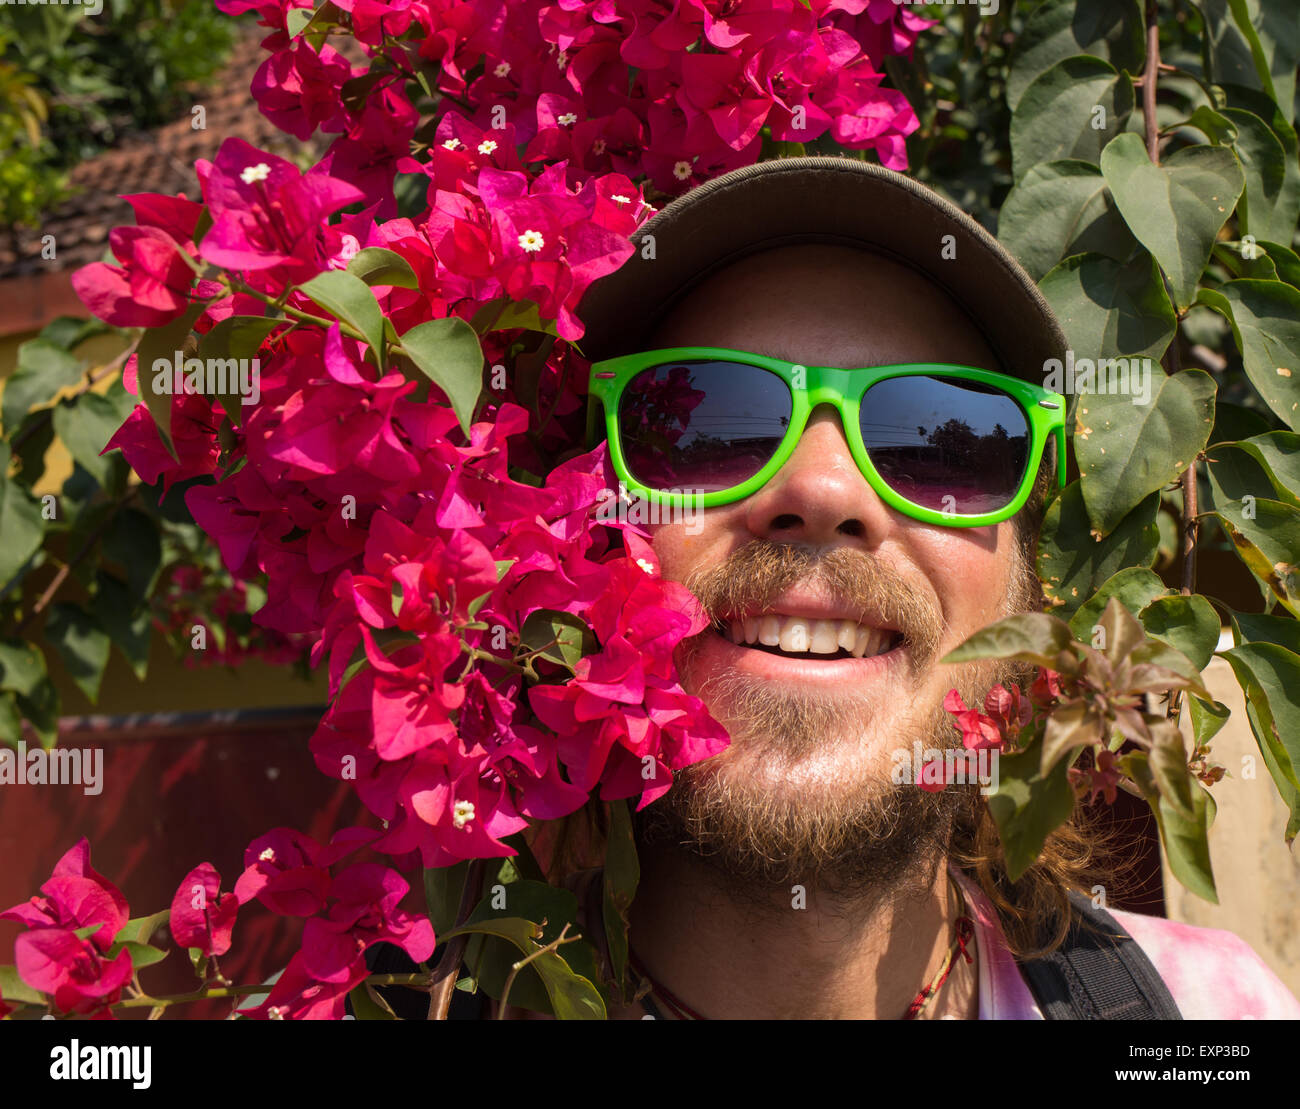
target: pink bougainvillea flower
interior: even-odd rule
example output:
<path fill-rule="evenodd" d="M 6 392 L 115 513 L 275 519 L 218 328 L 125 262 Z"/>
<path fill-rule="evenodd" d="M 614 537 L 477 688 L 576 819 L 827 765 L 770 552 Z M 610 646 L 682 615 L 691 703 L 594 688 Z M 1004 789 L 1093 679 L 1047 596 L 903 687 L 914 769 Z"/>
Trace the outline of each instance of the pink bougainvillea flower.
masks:
<path fill-rule="evenodd" d="M 951 689 L 943 701 L 943 708 L 956 717 L 954 724 L 961 732 L 964 747 L 969 750 L 977 750 L 986 748 L 1001 749 L 1003 742 L 1003 736 L 997 722 L 989 716 L 968 708 L 956 689 Z"/>
<path fill-rule="evenodd" d="M 326 43 L 318 53 L 305 39 L 299 38 L 287 49 L 278 52 L 265 60 L 254 75 L 250 91 L 263 114 L 280 129 L 303 141 L 308 140 L 317 128 L 340 131 L 346 124 L 346 116 L 341 103 L 341 87 L 353 76 L 352 67 L 344 57 Z"/>
<path fill-rule="evenodd" d="M 89 937 L 93 946 L 101 952 L 107 951 L 129 917 L 128 903 L 116 886 L 93 869 L 90 863 L 89 841 L 84 837 L 63 855 L 54 868 L 51 877 L 41 887 L 42 894 L 0 913 L 0 918 L 21 922 L 31 929 L 54 928 L 77 930 L 91 926 L 99 926 Z"/>
<path fill-rule="evenodd" d="M 277 828 L 253 840 L 246 849 L 244 856 L 245 869 L 236 883 L 234 893 L 241 906 L 254 898 L 271 911 L 280 915 L 311 916 L 323 906 L 330 881 L 329 871 L 317 861 L 322 849 L 314 839 L 291 828 Z"/>
<path fill-rule="evenodd" d="M 301 951 L 293 956 L 264 1001 L 254 1008 L 237 1010 L 241 1015 L 250 1019 L 267 1020 L 339 1020 L 344 1016 L 347 994 L 364 980 L 367 974 L 363 961 L 357 960 L 350 969 L 349 975 L 341 980 L 332 982 L 320 982 L 307 971 L 305 954 Z"/>
<path fill-rule="evenodd" d="M 110 231 L 110 247 L 120 266 L 100 262 L 92 263 L 76 271 L 72 277 L 74 289 L 93 314 L 108 323 L 122 327 L 154 327 L 163 325 L 183 314 L 190 304 L 190 293 L 195 277 L 194 269 L 181 255 L 183 247 L 164 231 L 155 227 L 123 226 Z"/>
<path fill-rule="evenodd" d="M 105 957 L 101 948 L 89 940 L 78 938 L 74 931 L 62 928 L 36 928 L 22 934 L 15 940 L 14 957 L 18 974 L 27 985 L 51 997 L 55 1007 L 64 1012 L 85 1015 L 105 1015 L 106 1007 L 116 1002 L 132 975 L 131 954 L 124 948 L 112 959 Z"/>
<path fill-rule="evenodd" d="M 304 282 L 325 267 L 320 240 L 322 220 L 349 204 L 366 199 L 357 187 L 322 173 L 301 173 L 292 163 L 256 148 L 238 138 L 225 139 L 213 163 L 201 160 L 195 165 L 213 223 L 198 247 L 202 256 L 215 265 L 237 272 L 270 271 L 286 283 Z"/>
<path fill-rule="evenodd" d="M 189 872 L 180 884 L 172 900 L 169 921 L 172 935 L 179 947 L 199 949 L 204 956 L 220 956 L 230 950 L 232 933 L 240 903 L 234 892 L 220 893 L 220 875 L 210 863 L 204 862 Z"/>

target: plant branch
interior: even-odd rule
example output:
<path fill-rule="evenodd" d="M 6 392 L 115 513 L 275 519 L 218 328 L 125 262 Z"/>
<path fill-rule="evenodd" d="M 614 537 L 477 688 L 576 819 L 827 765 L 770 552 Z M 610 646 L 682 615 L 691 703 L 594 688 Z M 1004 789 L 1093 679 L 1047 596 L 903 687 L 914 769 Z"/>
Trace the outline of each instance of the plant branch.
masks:
<path fill-rule="evenodd" d="M 430 1001 L 428 1020 L 446 1020 L 459 969 L 463 961 L 469 938 L 468 934 L 461 934 L 451 939 L 434 969 L 429 987 Z M 479 858 L 472 861 L 468 869 L 457 914 L 455 927 L 459 927 L 465 923 L 477 902 L 485 868 L 485 860 Z"/>
<path fill-rule="evenodd" d="M 1156 99 L 1158 74 L 1160 70 L 1158 17 L 1157 0 L 1146 0 L 1145 12 L 1147 39 L 1147 58 L 1142 80 L 1144 128 L 1148 156 L 1152 163 L 1158 164 L 1158 131 L 1156 119 Z"/>

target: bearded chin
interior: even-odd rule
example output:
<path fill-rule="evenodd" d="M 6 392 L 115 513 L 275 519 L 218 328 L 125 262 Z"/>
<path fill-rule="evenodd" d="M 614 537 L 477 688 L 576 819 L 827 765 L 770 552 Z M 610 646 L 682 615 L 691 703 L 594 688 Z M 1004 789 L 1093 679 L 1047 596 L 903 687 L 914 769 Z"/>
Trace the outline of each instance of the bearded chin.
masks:
<path fill-rule="evenodd" d="M 914 740 L 937 750 L 960 746 L 960 735 L 941 705 L 919 708 L 893 691 L 886 706 L 860 696 L 817 698 L 731 673 L 696 682 L 690 645 L 680 663 L 684 687 L 702 697 L 732 736 L 732 746 L 716 756 L 678 772 L 671 791 L 636 817 L 641 844 L 683 850 L 708 864 L 736 896 L 759 903 L 785 896 L 798 884 L 834 899 L 859 901 L 880 899 L 909 884 L 927 885 L 948 853 L 954 819 L 971 804 L 970 785 L 929 792 L 891 776 L 893 748 L 911 750 Z M 1006 668 L 976 663 L 951 668 L 953 682 L 968 704 L 979 704 L 990 685 L 1013 676 Z"/>

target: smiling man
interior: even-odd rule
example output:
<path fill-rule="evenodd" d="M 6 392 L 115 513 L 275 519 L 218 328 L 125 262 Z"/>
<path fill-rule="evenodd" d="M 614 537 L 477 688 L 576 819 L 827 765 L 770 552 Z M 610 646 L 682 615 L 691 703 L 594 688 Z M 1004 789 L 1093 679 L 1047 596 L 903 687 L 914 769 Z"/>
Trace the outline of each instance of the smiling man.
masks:
<path fill-rule="evenodd" d="M 1062 1016 L 1300 1016 L 1300 1005 L 1237 937 L 1122 913 L 1099 915 L 1065 893 L 1083 879 L 1091 844 L 1071 826 L 1051 838 L 1038 865 L 1013 888 L 1006 882 L 988 815 L 973 788 L 925 791 L 893 772 L 900 751 L 961 746 L 941 702 L 951 687 L 975 704 L 992 685 L 1024 674 L 989 663 L 942 666 L 937 660 L 987 623 L 1042 604 L 1032 553 L 1046 492 L 1060 470 L 1062 401 L 1042 388 L 1044 363 L 1065 351 L 1063 334 L 1032 282 L 988 234 L 947 202 L 903 177 L 850 159 L 802 158 L 760 164 L 716 179 L 669 205 L 641 230 L 637 255 L 590 290 L 581 311 L 616 470 L 634 492 L 699 512 L 650 529 L 663 576 L 686 583 L 702 601 L 714 627 L 684 644 L 679 659 L 684 687 L 700 696 L 733 737 L 727 750 L 679 775 L 670 793 L 636 818 L 642 871 L 629 936 L 645 997 L 611 1014 L 620 1017 L 988 1018 Z M 1199 963 L 1211 953 L 1235 973 L 1208 992 Z M 1129 941 L 1101 941 L 1077 923 L 1081 914 Z M 1048 960 L 1022 956 L 1051 947 Z"/>

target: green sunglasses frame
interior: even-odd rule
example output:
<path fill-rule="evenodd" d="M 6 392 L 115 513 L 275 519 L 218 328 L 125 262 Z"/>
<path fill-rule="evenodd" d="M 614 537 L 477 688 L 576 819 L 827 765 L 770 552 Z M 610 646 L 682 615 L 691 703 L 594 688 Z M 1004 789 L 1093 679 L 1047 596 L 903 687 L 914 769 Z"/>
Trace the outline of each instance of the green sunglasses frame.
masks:
<path fill-rule="evenodd" d="M 654 504 L 675 508 L 690 507 L 707 508 L 733 503 L 755 493 L 780 470 L 793 453 L 814 407 L 826 402 L 838 409 L 853 458 L 872 489 L 886 504 L 908 517 L 939 526 L 972 527 L 998 524 L 1019 512 L 1029 498 L 1050 435 L 1057 435 L 1058 485 L 1066 485 L 1065 419 L 1066 405 L 1064 396 L 1000 372 L 942 363 L 903 364 L 856 369 L 810 367 L 752 353 L 709 347 L 680 347 L 638 352 L 594 363 L 591 367 L 587 421 L 588 450 L 598 444 L 596 401 L 603 406 L 606 438 L 615 472 L 626 488 Z M 886 379 L 923 375 L 936 375 L 967 380 L 1002 390 L 1019 404 L 1026 417 L 1031 439 L 1025 472 L 1013 500 L 994 512 L 969 515 L 939 511 L 908 501 L 890 488 L 872 464 L 862 438 L 859 417 L 860 401 L 870 387 Z M 622 449 L 617 417 L 619 401 L 626 386 L 640 371 L 666 363 L 693 360 L 729 361 L 762 369 L 779 376 L 793 395 L 789 428 L 771 459 L 753 477 L 730 489 L 699 493 L 655 490 L 636 480 L 630 473 Z M 801 388 L 794 383 L 800 374 L 806 382 Z"/>

